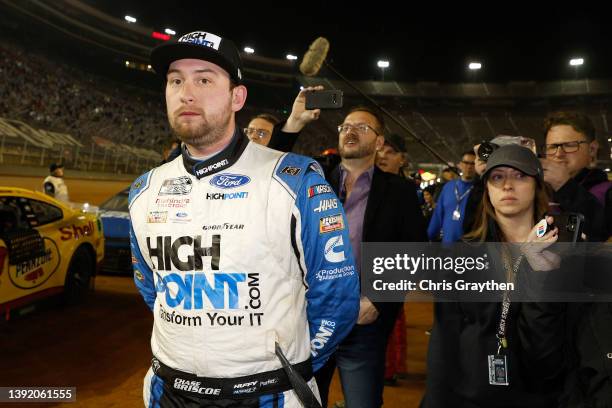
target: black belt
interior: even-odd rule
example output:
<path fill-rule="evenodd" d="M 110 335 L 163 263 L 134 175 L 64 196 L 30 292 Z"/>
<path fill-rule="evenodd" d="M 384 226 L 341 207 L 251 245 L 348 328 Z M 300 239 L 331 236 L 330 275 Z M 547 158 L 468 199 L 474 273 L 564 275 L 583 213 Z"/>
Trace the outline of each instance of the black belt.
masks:
<path fill-rule="evenodd" d="M 154 373 L 163 380 L 171 391 L 192 397 L 210 399 L 233 399 L 254 398 L 262 395 L 279 393 L 293 389 L 286 372 L 283 368 L 247 376 L 231 378 L 220 378 L 202 377 L 172 369 L 153 357 L 152 366 Z M 311 358 L 291 366 L 308 382 L 313 376 Z"/>

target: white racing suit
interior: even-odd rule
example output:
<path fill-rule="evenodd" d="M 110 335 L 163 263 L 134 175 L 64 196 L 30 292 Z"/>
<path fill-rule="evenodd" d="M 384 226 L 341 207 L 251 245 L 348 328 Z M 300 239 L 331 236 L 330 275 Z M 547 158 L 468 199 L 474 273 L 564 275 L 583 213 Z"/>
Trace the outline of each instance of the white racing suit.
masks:
<path fill-rule="evenodd" d="M 359 283 L 342 206 L 321 174 L 318 164 L 309 158 L 275 151 L 250 142 L 238 130 L 229 146 L 208 160 L 195 162 L 185 151 L 176 159 L 144 174 L 134 182 L 130 192 L 131 239 L 135 283 L 155 316 L 151 342 L 153 363 L 145 379 L 144 396 L 146 406 L 302 407 L 287 379 L 275 350 L 276 341 L 292 365 L 297 368 L 318 398 L 318 393 L 312 373 L 321 367 L 355 323 L 359 307 Z"/>

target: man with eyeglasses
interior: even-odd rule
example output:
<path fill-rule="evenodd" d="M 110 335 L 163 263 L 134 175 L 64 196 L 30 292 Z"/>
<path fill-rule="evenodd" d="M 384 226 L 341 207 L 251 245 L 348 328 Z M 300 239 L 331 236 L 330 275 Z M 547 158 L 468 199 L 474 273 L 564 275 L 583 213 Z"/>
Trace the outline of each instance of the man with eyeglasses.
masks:
<path fill-rule="evenodd" d="M 463 234 L 463 222 L 465 215 L 465 211 L 469 195 L 473 189 L 473 181 L 475 174 L 475 164 L 476 156 L 474 152 L 470 150 L 463 153 L 462 158 L 458 166 L 461 172 L 461 178 L 449 181 L 445 184 L 436 203 L 437 204 L 427 230 L 429 238 L 434 241 L 441 241 L 447 243 L 459 241 Z"/>
<path fill-rule="evenodd" d="M 251 119 L 244 131 L 248 138 L 255 143 L 277 150 L 287 152 L 291 151 L 302 129 L 309 123 L 318 119 L 321 113 L 320 109 L 309 110 L 305 109 L 305 96 L 307 92 L 324 89 L 324 86 L 304 87 L 298 94 L 293 104 L 292 110 L 287 120 L 282 122 L 274 116 L 266 113 L 260 114 Z"/>
<path fill-rule="evenodd" d="M 352 109 L 338 128 L 339 135 L 338 148 L 341 159 L 340 165 L 330 173 L 328 180 L 343 204 L 347 217 L 349 234 L 355 257 L 357 268 L 361 267 L 361 242 L 419 242 L 427 240 L 425 221 L 419 206 L 414 185 L 397 175 L 385 172 L 375 166 L 376 152 L 383 148 L 385 140 L 383 118 L 375 111 L 367 107 L 360 106 Z M 402 303 L 373 303 L 366 297 L 361 297 L 358 321 L 347 337 L 339 346 L 335 354 L 335 361 L 331 360 L 315 375 L 324 407 L 326 406 L 328 389 L 336 364 L 339 370 L 346 406 L 353 408 L 367 408 L 380 407 L 382 403 L 385 365 L 385 353 L 388 339 Z"/>
<path fill-rule="evenodd" d="M 606 225 L 604 209 L 606 205 L 606 196 L 612 184 L 608 182 L 606 173 L 601 170 L 590 166 L 596 159 L 598 143 L 595 137 L 595 128 L 588 116 L 574 112 L 556 112 L 549 115 L 545 121 L 546 143 L 543 147 L 542 152 L 545 158 L 541 160 L 544 171 L 544 179 L 554 190 L 553 198 L 563 211 L 570 211 L 582 213 L 585 217 L 584 231 L 589 240 L 604 241 L 608 238 L 610 232 Z M 610 212 L 610 204 L 607 204 L 606 212 Z"/>

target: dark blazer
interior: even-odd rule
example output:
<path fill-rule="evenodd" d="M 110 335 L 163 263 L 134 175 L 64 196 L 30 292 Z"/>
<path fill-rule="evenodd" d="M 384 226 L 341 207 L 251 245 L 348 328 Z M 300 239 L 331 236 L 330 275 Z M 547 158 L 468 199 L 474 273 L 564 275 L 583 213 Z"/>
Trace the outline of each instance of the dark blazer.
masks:
<path fill-rule="evenodd" d="M 415 185 L 403 178 L 393 174 L 385 172 L 375 166 L 364 218 L 362 238 L 364 242 L 424 242 L 428 241 L 426 230 L 427 226 L 419 205 Z M 379 302 L 374 304 L 379 312 L 379 317 L 392 327 L 402 303 Z M 328 181 L 338 196 L 340 176 L 339 166 L 330 173 Z"/>

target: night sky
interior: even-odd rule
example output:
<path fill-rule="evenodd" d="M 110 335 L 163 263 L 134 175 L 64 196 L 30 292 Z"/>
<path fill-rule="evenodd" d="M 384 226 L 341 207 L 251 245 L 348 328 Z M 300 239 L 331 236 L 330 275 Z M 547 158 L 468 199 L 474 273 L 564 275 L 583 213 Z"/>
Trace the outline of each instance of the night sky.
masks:
<path fill-rule="evenodd" d="M 331 48 L 328 60 L 343 74 L 354 80 L 381 80 L 381 71 L 376 65 L 377 59 L 388 59 L 391 65 L 385 72 L 386 80 L 458 82 L 472 80 L 498 82 L 521 80 L 552 80 L 580 78 L 611 78 L 612 54 L 610 45 L 612 26 L 604 10 L 563 9 L 560 2 L 553 9 L 535 12 L 534 7 L 500 2 L 470 11 L 449 9 L 440 1 L 438 9 L 405 11 L 382 2 L 338 7 L 337 2 L 321 1 L 271 4 L 262 2 L 214 2 L 192 1 L 143 2 L 132 0 L 117 2 L 88 0 L 87 2 L 121 19 L 126 13 L 136 17 L 140 24 L 162 31 L 168 26 L 180 33 L 201 29 L 232 38 L 241 49 L 249 44 L 260 55 L 281 59 L 289 52 L 301 57 L 313 40 L 322 35 L 330 40 Z M 577 72 L 567 64 L 571 57 L 583 57 L 586 63 Z M 475 75 L 465 68 L 470 60 L 482 61 L 483 69 Z M 514 11 L 503 11 L 511 5 Z"/>

